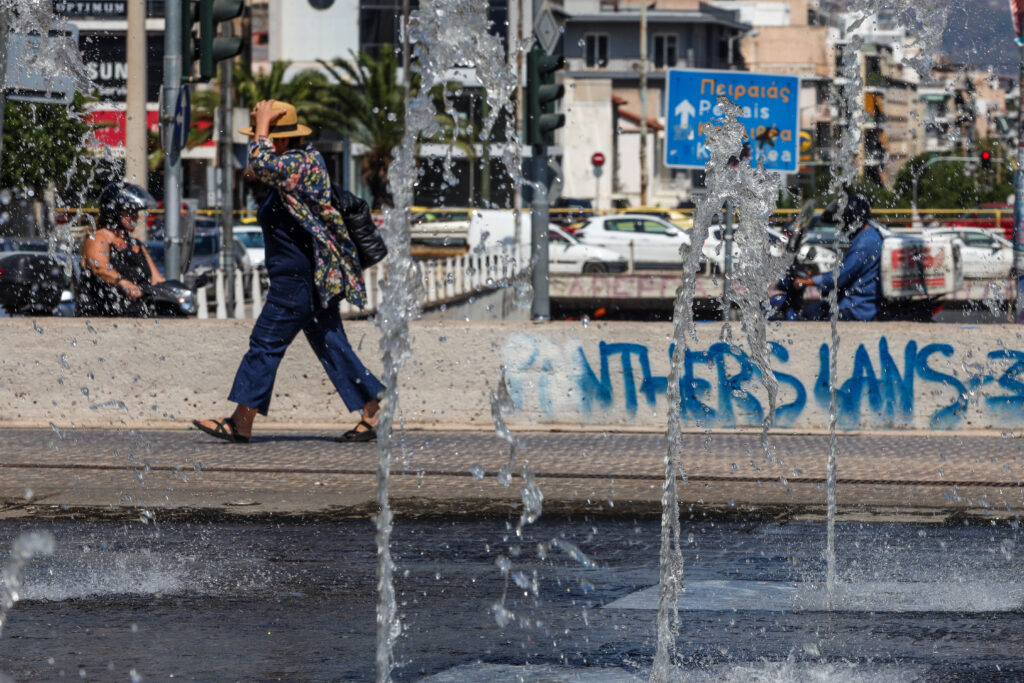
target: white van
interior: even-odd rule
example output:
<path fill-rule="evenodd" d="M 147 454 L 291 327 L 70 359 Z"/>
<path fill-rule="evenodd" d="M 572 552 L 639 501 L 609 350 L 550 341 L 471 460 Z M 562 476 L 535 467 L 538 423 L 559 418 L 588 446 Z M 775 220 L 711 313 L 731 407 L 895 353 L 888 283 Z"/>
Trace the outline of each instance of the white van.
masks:
<path fill-rule="evenodd" d="M 919 296 L 935 296 L 952 294 L 963 287 L 963 272 L 960 248 L 962 242 L 944 235 L 930 234 L 900 234 L 890 233 L 883 238 L 881 269 L 882 295 L 888 299 L 909 298 Z"/>

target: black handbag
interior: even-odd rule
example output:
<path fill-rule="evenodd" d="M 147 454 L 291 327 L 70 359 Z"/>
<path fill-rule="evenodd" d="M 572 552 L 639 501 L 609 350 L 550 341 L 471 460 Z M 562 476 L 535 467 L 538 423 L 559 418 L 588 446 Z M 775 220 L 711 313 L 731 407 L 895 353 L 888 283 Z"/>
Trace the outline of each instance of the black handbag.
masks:
<path fill-rule="evenodd" d="M 367 203 L 350 192 L 336 185 L 332 185 L 332 203 L 342 216 L 349 235 L 355 245 L 361 269 L 365 270 L 384 259 L 388 253 L 386 245 L 373 220 Z"/>

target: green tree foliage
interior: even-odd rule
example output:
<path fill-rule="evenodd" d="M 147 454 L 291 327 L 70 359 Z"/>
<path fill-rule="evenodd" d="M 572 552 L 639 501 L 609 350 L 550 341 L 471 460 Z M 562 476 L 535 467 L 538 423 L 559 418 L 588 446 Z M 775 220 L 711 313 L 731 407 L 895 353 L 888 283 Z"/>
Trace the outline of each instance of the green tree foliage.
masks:
<path fill-rule="evenodd" d="M 967 169 L 963 162 L 949 161 L 941 161 L 925 166 L 935 156 L 930 154 L 920 154 L 911 159 L 896 176 L 893 187 L 898 205 L 902 207 L 912 207 L 914 195 L 914 178 L 917 177 L 917 204 L 919 208 L 953 209 L 974 207 L 982 201 L 982 196 L 988 193 L 990 189 L 980 170 Z"/>
<path fill-rule="evenodd" d="M 289 102 L 295 106 L 302 121 L 315 129 L 331 125 L 335 118 L 330 108 L 331 103 L 323 97 L 324 90 L 329 84 L 328 78 L 320 71 L 312 69 L 303 70 L 286 81 L 285 76 L 291 63 L 287 61 L 278 61 L 273 63 L 269 72 L 254 74 L 240 62 L 236 61 L 234 72 L 234 81 L 236 96 L 236 105 L 252 110 L 258 101 L 270 99 Z"/>
<path fill-rule="evenodd" d="M 5 109 L 2 167 L 0 171 L 0 186 L 24 191 L 39 196 L 51 182 L 61 194 L 75 194 L 78 188 L 85 186 L 91 174 L 93 157 L 86 144 L 90 126 L 84 119 L 85 110 L 83 97 L 77 94 L 71 106 L 7 101 Z"/>
<path fill-rule="evenodd" d="M 374 210 L 393 203 L 388 188 L 388 171 L 393 160 L 392 150 L 402 142 L 405 124 L 404 87 L 398 80 L 398 62 L 393 50 L 384 45 L 378 58 L 364 52 L 349 59 L 336 59 L 331 62 L 320 62 L 333 78 L 332 86 L 324 91 L 322 101 L 330 111 L 329 126 L 367 149 L 360 159 L 360 176 L 371 192 Z M 410 85 L 415 93 L 419 80 L 415 76 Z"/>

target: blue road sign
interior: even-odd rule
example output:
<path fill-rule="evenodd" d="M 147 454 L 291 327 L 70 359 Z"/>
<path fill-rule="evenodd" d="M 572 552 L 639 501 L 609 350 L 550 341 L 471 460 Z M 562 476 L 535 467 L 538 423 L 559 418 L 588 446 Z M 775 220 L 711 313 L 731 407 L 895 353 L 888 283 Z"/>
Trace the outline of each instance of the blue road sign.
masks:
<path fill-rule="evenodd" d="M 735 71 L 677 69 L 668 71 L 667 118 L 668 126 L 665 159 L 666 166 L 675 167 L 704 168 L 711 155 L 705 144 L 705 128 L 723 114 L 717 98 L 725 97 L 744 109 L 738 120 L 747 128 L 752 165 L 763 159 L 765 169 L 783 172 L 796 172 L 799 159 L 799 106 L 800 78 L 791 76 Z"/>
<path fill-rule="evenodd" d="M 177 97 L 173 121 L 173 130 L 172 143 L 177 151 L 183 150 L 186 146 L 188 136 L 190 128 L 190 116 L 191 112 L 190 99 L 190 88 L 188 84 L 183 84 L 180 88 Z"/>

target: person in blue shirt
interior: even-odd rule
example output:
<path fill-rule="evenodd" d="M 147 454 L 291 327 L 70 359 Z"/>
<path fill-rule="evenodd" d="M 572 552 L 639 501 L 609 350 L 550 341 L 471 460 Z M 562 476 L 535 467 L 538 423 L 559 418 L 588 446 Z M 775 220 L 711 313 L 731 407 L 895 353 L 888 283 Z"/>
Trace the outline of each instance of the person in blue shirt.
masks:
<path fill-rule="evenodd" d="M 818 287 L 824 297 L 834 286 L 838 286 L 839 320 L 871 321 L 878 315 L 882 301 L 880 280 L 883 237 L 870 221 L 871 209 L 869 202 L 860 195 L 850 194 L 842 215 L 842 222 L 853 234 L 851 244 L 843 256 L 838 280 L 834 280 L 831 272 L 826 272 L 810 278 L 796 278 L 796 285 L 805 287 L 812 285 Z M 827 209 L 822 219 L 827 222 L 835 221 L 834 213 Z"/>

